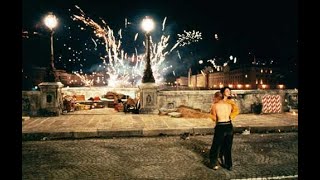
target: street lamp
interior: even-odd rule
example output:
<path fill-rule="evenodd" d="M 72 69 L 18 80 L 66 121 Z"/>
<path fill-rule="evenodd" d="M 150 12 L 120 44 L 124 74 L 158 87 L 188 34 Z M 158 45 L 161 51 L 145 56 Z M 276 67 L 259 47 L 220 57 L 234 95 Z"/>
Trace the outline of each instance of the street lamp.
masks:
<path fill-rule="evenodd" d="M 50 63 L 48 68 L 47 71 L 46 81 L 49 82 L 57 82 L 58 80 L 58 79 L 55 73 L 54 60 L 53 40 L 54 29 L 56 26 L 58 22 L 56 16 L 51 12 L 44 18 L 44 22 L 46 26 L 50 29 L 50 34 L 51 48 Z"/>
<path fill-rule="evenodd" d="M 152 70 L 150 60 L 150 30 L 151 32 L 154 28 L 154 23 L 152 19 L 147 16 L 143 19 L 142 24 L 142 28 L 146 33 L 145 32 L 146 40 L 146 66 L 144 72 L 143 78 L 142 79 L 142 83 L 154 83 L 155 81 Z"/>

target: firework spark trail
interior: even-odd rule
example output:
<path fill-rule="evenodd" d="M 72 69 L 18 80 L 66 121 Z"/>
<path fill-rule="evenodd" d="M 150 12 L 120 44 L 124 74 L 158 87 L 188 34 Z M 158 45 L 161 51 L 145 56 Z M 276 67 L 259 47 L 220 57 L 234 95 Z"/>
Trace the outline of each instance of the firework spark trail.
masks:
<path fill-rule="evenodd" d="M 179 51 L 177 51 L 178 56 L 181 61 L 181 57 Z"/>
<path fill-rule="evenodd" d="M 135 48 L 135 51 L 137 57 L 138 55 L 137 48 Z"/>
<path fill-rule="evenodd" d="M 117 49 L 120 49 L 121 43 L 121 41 L 119 39 Z"/>
<path fill-rule="evenodd" d="M 107 24 L 100 16 L 99 18 L 105 27 L 106 25 L 107 27 Z"/>
<path fill-rule="evenodd" d="M 134 41 L 136 41 L 138 36 L 138 34 L 137 32 L 134 38 Z"/>
<path fill-rule="evenodd" d="M 97 46 L 97 44 L 93 38 L 91 38 L 91 39 L 95 45 L 95 49 Z"/>
<path fill-rule="evenodd" d="M 206 77 L 205 72 L 204 74 L 203 70 L 201 70 L 201 74 L 205 77 Z"/>
<path fill-rule="evenodd" d="M 120 37 L 121 40 L 122 38 L 122 30 L 121 28 L 118 32 L 118 33 Z"/>
<path fill-rule="evenodd" d="M 75 6 L 81 13 L 83 16 L 85 13 L 83 11 L 79 6 L 75 5 Z"/>
<path fill-rule="evenodd" d="M 130 23 L 126 17 L 125 19 L 125 27 L 126 29 L 128 25 L 132 23 L 131 22 Z"/>
<path fill-rule="evenodd" d="M 162 24 L 162 31 L 164 31 L 166 21 L 167 17 L 165 17 Z"/>
<path fill-rule="evenodd" d="M 177 46 L 178 48 L 178 46 L 180 42 L 178 42 L 171 48 L 170 52 L 172 52 Z"/>

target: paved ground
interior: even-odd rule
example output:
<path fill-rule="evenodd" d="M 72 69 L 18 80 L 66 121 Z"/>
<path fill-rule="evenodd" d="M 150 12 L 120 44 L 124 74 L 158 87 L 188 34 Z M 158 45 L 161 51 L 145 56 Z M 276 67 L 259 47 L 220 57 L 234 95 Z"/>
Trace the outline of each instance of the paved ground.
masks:
<path fill-rule="evenodd" d="M 185 140 L 178 136 L 160 137 L 128 138 L 92 139 L 61 140 L 43 141 L 22 141 L 22 179 L 131 179 L 224 179 L 287 179 L 298 179 L 298 132 L 292 132 L 290 133 L 277 133 L 244 135 L 240 134 L 235 135 L 233 146 L 233 171 L 229 171 L 221 168 L 216 171 L 209 169 L 206 165 L 208 161 L 208 153 L 212 140 L 212 135 L 198 136 L 191 136 Z M 43 120 L 39 120 L 46 124 L 47 122 Z"/>
<path fill-rule="evenodd" d="M 58 138 L 85 138 L 108 137 L 116 137 L 120 136 L 133 137 L 168 135 L 177 135 L 185 133 L 198 134 L 212 134 L 214 126 L 214 123 L 208 118 L 173 118 L 168 116 L 164 116 L 143 114 L 125 114 L 122 112 L 117 112 L 111 108 L 104 108 L 102 109 L 98 109 L 83 111 L 77 111 L 56 117 L 47 117 L 25 118 L 22 123 L 22 134 L 23 140 L 57 139 Z M 251 132 L 280 132 L 284 131 L 289 132 L 298 130 L 298 115 L 291 113 L 282 113 L 280 114 L 265 114 L 261 115 L 249 114 L 239 114 L 234 122 L 235 131 L 240 133 L 244 130 L 249 128 Z"/>

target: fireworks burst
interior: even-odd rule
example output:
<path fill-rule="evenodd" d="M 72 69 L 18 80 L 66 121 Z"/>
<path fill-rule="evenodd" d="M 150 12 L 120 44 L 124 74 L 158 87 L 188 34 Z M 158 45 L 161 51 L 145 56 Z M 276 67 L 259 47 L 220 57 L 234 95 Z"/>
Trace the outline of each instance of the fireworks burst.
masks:
<path fill-rule="evenodd" d="M 93 29 L 94 35 L 103 41 L 103 43 L 106 55 L 101 55 L 100 59 L 103 61 L 106 73 L 108 76 L 108 87 L 140 85 L 145 65 L 144 60 L 144 54 L 139 54 L 135 47 L 135 54 L 132 54 L 130 58 L 122 47 L 120 39 L 122 39 L 121 28 L 118 32 L 119 39 L 115 37 L 113 31 L 102 18 L 101 20 L 103 25 L 99 24 L 86 15 L 77 5 L 76 8 L 80 11 L 80 15 L 73 14 L 72 19 L 75 21 L 79 21 L 83 23 L 87 26 Z M 151 47 L 151 65 L 156 83 L 161 83 L 163 80 L 163 76 L 168 73 L 168 70 L 173 66 L 166 67 L 164 62 L 166 58 L 165 58 L 171 51 L 179 46 L 184 46 L 201 40 L 201 33 L 197 31 L 188 32 L 184 31 L 185 34 L 178 34 L 179 39 L 176 44 L 172 47 L 170 51 L 167 51 L 168 45 L 169 35 L 162 35 L 159 42 L 153 42 L 152 37 L 150 41 Z M 82 75 L 78 74 L 84 84 L 91 85 Z M 99 44 L 92 37 L 92 40 L 95 46 L 95 50 Z M 162 26 L 162 31 L 164 31 L 166 19 L 165 17 Z M 125 22 L 125 28 L 129 23 L 126 17 Z M 138 33 L 135 34 L 134 41 L 137 41 Z M 181 59 L 180 53 L 178 53 L 179 58 Z"/>
<path fill-rule="evenodd" d="M 193 30 L 194 31 L 188 31 L 184 30 L 184 33 L 186 34 L 177 34 L 179 38 L 178 39 L 175 45 L 171 48 L 170 52 L 179 46 L 183 46 L 188 45 L 194 42 L 199 42 L 197 41 L 202 40 L 201 33 L 201 32 Z"/>
<path fill-rule="evenodd" d="M 86 74 L 84 75 L 79 74 L 78 72 L 74 72 L 74 74 L 78 76 L 80 79 L 83 84 L 84 82 L 84 86 L 92 86 L 93 84 L 94 79 L 93 81 L 93 79 L 89 79 Z"/>

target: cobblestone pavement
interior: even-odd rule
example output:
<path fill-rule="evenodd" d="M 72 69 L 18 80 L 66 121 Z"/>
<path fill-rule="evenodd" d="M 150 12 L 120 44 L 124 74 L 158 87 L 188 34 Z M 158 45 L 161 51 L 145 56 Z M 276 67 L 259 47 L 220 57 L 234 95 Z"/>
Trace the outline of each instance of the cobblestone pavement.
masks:
<path fill-rule="evenodd" d="M 232 171 L 220 168 L 216 171 L 212 170 L 207 167 L 209 150 L 212 140 L 212 135 L 200 136 L 191 136 L 186 139 L 177 136 L 159 137 L 96 139 L 59 140 L 45 141 L 26 141 L 22 142 L 22 179 L 136 179 L 240 179 L 244 178 L 267 179 L 298 179 L 298 133 L 292 132 L 290 133 L 252 134 L 248 135 L 236 134 L 234 138 L 233 151 L 233 160 L 234 166 Z"/>

